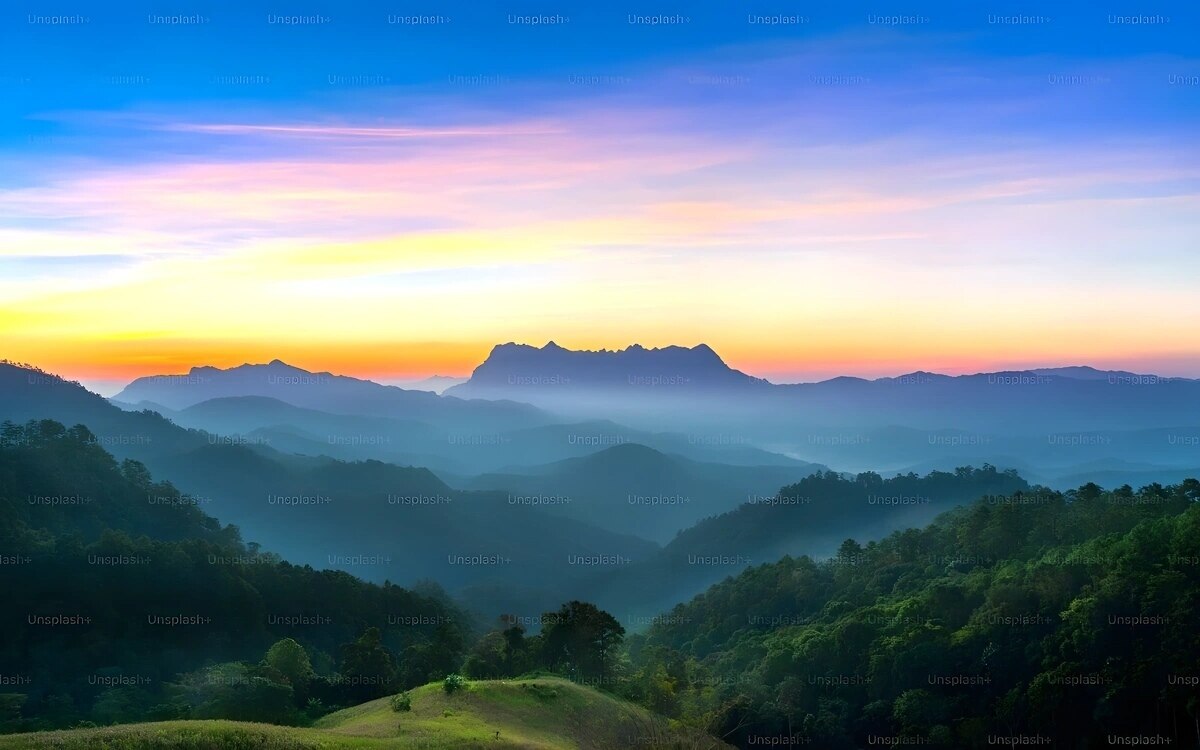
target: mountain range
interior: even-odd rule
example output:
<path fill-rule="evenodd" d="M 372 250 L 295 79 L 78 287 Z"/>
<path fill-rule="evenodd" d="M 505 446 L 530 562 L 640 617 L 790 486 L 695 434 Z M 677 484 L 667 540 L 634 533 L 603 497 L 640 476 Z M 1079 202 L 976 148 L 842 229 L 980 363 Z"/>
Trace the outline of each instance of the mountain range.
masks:
<path fill-rule="evenodd" d="M 645 434 L 678 433 L 691 447 L 764 451 L 846 470 L 904 471 L 921 466 L 950 467 L 982 459 L 1019 468 L 1053 481 L 1068 481 L 1089 470 L 1163 472 L 1165 476 L 1200 466 L 1200 380 L 1075 366 L 952 376 L 922 371 L 872 380 L 844 376 L 814 383 L 775 384 L 731 368 L 708 346 L 649 349 L 636 345 L 617 351 L 572 351 L 551 343 L 540 348 L 512 343 L 496 346 L 467 382 L 451 387 L 441 396 L 290 366 L 278 361 L 225 369 L 197 367 L 184 374 L 140 377 L 113 398 L 115 402 L 169 414 L 215 399 L 255 396 L 332 414 L 402 420 L 402 424 L 374 422 L 388 442 L 373 446 L 353 436 L 371 435 L 372 425 L 317 426 L 302 416 L 267 415 L 221 421 L 215 403 L 196 414 L 178 414 L 179 423 L 217 430 L 274 430 L 273 438 L 299 452 L 399 460 L 458 474 L 493 472 L 506 464 L 531 465 L 583 454 L 567 450 L 543 454 L 544 444 L 524 446 L 515 441 L 520 431 L 604 419 L 638 435 L 631 441 L 646 442 Z M 265 401 L 224 407 L 231 416 L 244 406 L 249 412 L 269 410 Z M 428 442 L 432 439 L 471 449 L 449 451 Z M 733 450 L 725 450 L 719 462 L 732 461 Z M 348 427 L 354 447 L 341 442 Z M 750 455 L 740 463 L 768 463 Z"/>
<path fill-rule="evenodd" d="M 701 439 L 740 443 L 849 471 L 905 471 L 921 466 L 947 468 L 984 460 L 1015 467 L 1067 486 L 1088 470 L 1116 471 L 1119 478 L 1134 463 L 1141 478 L 1172 477 L 1200 466 L 1200 380 L 1077 366 L 951 376 L 922 371 L 871 380 L 844 376 L 813 383 L 775 384 L 731 368 L 710 347 L 648 349 L 636 345 L 620 351 L 570 351 L 551 343 L 541 348 L 515 344 L 498 345 L 467 381 L 446 393 L 517 400 L 578 419 L 602 416 L 640 429 L 669 427 Z"/>
<path fill-rule="evenodd" d="M 496 346 L 467 382 L 446 390 L 446 394 L 514 400 L 552 408 L 588 409 L 603 401 L 625 411 L 644 406 L 656 412 L 702 401 L 708 410 L 722 416 L 734 408 L 779 424 L 801 423 L 855 429 L 896 424 L 925 429 L 989 429 L 1002 433 L 1028 429 L 1030 424 L 1061 430 L 1138 429 L 1164 426 L 1164 419 L 1173 425 L 1180 421 L 1180 407 L 1200 405 L 1200 380 L 1078 366 L 990 372 L 954 376 L 922 371 L 871 380 L 845 376 L 812 383 L 776 384 L 729 367 L 708 345 L 647 349 L 637 345 L 618 351 L 571 351 L 550 342 L 542 348 L 510 343 Z M 779 414 L 781 403 L 790 407 Z"/>
<path fill-rule="evenodd" d="M 254 396 L 271 398 L 296 406 L 340 414 L 416 419 L 459 429 L 508 429 L 546 423 L 549 417 L 528 404 L 488 401 L 469 401 L 452 397 L 443 397 L 425 390 L 409 390 L 327 372 L 312 372 L 275 360 L 265 364 L 246 364 L 226 369 L 211 367 L 193 367 L 186 373 L 139 377 L 114 396 L 114 400 L 130 404 L 153 403 L 177 411 L 214 398 Z"/>
<path fill-rule="evenodd" d="M 900 523 L 928 521 L 924 512 L 970 499 L 970 492 L 948 492 L 942 502 L 880 514 L 854 514 L 832 499 L 816 517 L 808 507 L 779 510 L 779 490 L 840 472 L 875 471 L 882 481 L 915 481 L 916 475 L 986 464 L 1018 471 L 1025 481 L 1056 487 L 1092 481 L 1168 482 L 1200 473 L 1200 382 L 1078 367 L 958 376 L 923 373 L 873 380 L 841 378 L 810 384 L 776 385 L 730 368 L 707 346 L 592 352 L 509 344 L 498 346 L 468 381 L 439 396 L 273 362 L 138 378 L 109 402 L 74 383 L 35 369 L 0 363 L 0 420 L 50 419 L 85 426 L 116 457 L 134 459 L 210 505 L 205 509 L 241 529 L 245 537 L 300 563 L 349 570 L 371 581 L 434 579 L 485 607 L 536 610 L 564 591 L 594 591 L 596 600 L 645 612 L 711 583 L 722 570 L 677 563 L 688 555 L 746 557 L 822 551 L 846 536 L 883 534 Z M 642 591 L 629 576 L 638 570 L 653 572 L 659 583 Z M 847 523 L 823 525 L 841 512 Z M 359 562 L 386 555 L 384 564 Z M 576 567 L 569 560 L 601 561 Z"/>
<path fill-rule="evenodd" d="M 567 564 L 570 559 L 617 558 L 624 560 L 641 559 L 658 549 L 651 541 L 598 529 L 580 521 L 547 513 L 536 505 L 511 503 L 506 492 L 466 492 L 452 489 L 427 469 L 374 461 L 341 461 L 325 456 L 298 456 L 246 438 L 189 430 L 152 411 L 126 412 L 76 383 L 29 368 L 0 363 L 0 420 L 19 423 L 47 419 L 88 428 L 92 442 L 118 458 L 143 462 L 156 477 L 169 480 L 203 510 L 238 528 L 244 537 L 296 563 L 345 570 L 373 582 L 436 579 L 450 591 L 473 589 L 473 600 L 492 607 L 541 606 L 573 577 L 590 574 L 591 569 Z M 531 600 L 523 589 L 538 592 Z"/>

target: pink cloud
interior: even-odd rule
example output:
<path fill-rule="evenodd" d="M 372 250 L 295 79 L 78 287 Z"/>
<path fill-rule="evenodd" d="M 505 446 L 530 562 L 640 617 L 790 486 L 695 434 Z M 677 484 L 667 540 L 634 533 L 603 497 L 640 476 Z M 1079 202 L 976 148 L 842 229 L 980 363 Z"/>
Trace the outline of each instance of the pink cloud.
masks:
<path fill-rule="evenodd" d="M 383 127 L 336 125 L 287 124 L 213 123 L 169 123 L 162 126 L 164 130 L 229 135 L 274 135 L 290 137 L 353 138 L 391 139 L 396 138 L 461 138 L 548 135 L 562 131 L 547 127 L 468 127 L 450 128 L 428 127 Z"/>

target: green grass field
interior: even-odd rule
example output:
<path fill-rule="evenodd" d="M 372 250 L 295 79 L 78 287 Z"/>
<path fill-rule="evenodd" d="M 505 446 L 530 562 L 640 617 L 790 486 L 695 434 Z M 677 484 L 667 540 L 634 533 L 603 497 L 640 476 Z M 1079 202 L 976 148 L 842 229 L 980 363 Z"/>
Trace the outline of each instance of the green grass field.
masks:
<path fill-rule="evenodd" d="M 627 702 L 562 679 L 541 677 L 534 679 L 472 682 L 466 691 L 446 696 L 438 682 L 411 691 L 411 712 L 393 712 L 388 699 L 379 699 L 325 716 L 312 727 L 298 728 L 228 721 L 176 721 L 0 736 L 0 750 L 52 748 L 58 750 L 332 750 L 363 748 L 409 748 L 427 750 L 507 749 L 526 748 L 541 750 L 623 750 L 634 748 L 687 750 L 728 747 L 706 736 L 670 728 L 665 720 Z"/>

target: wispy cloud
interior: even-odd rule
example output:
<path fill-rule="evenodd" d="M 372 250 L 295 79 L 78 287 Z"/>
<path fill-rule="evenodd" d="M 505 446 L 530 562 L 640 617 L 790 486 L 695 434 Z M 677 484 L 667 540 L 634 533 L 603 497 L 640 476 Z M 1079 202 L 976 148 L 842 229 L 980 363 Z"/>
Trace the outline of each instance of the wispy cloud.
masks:
<path fill-rule="evenodd" d="M 19 337 L 26 357 L 117 340 L 126 356 L 213 351 L 214 341 L 237 341 L 239 347 L 324 347 L 334 352 L 349 334 L 366 342 L 456 341 L 463 361 L 494 339 L 556 340 L 588 346 L 707 340 L 740 361 L 782 371 L 788 360 L 914 363 L 934 355 L 965 360 L 1057 351 L 1081 360 L 1135 346 L 1164 352 L 1200 324 L 1182 270 L 1197 268 L 1200 157 L 1162 138 L 1178 121 L 1139 128 L 1131 117 L 1085 129 L 1080 123 L 1106 107 L 1123 106 L 1130 91 L 1055 90 L 1044 73 L 1070 67 L 1056 60 L 943 61 L 925 51 L 896 71 L 881 67 L 888 47 L 856 42 L 767 49 L 645 71 L 585 96 L 560 84 L 514 86 L 513 103 L 482 112 L 459 94 L 343 94 L 336 113 L 311 102 L 97 114 L 109 151 L 48 161 L 17 159 L 19 180 L 0 190 L 0 260 L 21 273 L 0 283 L 0 331 Z M 389 101 L 407 119 L 379 122 L 361 113 Z M 73 113 L 70 126 L 86 132 L 90 115 Z M 95 259 L 87 269 L 60 260 L 84 255 Z"/>
<path fill-rule="evenodd" d="M 272 136 L 302 138 L 424 139 L 443 138 L 489 138 L 494 137 L 548 135 L 562 132 L 563 130 L 545 126 L 504 127 L 461 127 L 455 128 L 433 127 L 374 127 L 338 125 L 291 124 L 210 123 L 167 123 L 161 126 L 164 130 L 239 136 Z"/>

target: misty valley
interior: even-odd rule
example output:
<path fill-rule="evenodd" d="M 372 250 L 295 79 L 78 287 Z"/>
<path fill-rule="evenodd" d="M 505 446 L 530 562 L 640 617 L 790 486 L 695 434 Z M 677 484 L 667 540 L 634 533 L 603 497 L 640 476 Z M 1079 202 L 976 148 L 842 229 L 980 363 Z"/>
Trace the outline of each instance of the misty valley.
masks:
<path fill-rule="evenodd" d="M 1118 736 L 1197 740 L 1197 606 L 1200 601 L 1200 419 L 1200 381 L 1085 369 L 949 377 L 924 373 L 892 379 L 777 385 L 730 369 L 707 347 L 586 352 L 499 345 L 468 379 L 437 393 L 295 368 L 282 362 L 139 377 L 109 400 L 48 372 L 11 362 L 0 364 L 0 487 L 5 608 L 1 748 L 39 740 L 49 747 L 151 747 L 148 727 L 172 727 L 173 747 L 319 747 L 399 736 L 422 746 L 745 747 L 979 746 L 1037 742 L 1084 749 Z M 862 442 L 816 440 L 850 432 Z"/>

